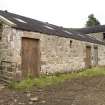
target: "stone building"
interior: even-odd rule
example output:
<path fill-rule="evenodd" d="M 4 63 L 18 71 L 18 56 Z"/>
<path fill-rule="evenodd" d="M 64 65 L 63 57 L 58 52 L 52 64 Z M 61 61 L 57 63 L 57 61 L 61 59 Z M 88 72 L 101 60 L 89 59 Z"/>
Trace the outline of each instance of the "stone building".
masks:
<path fill-rule="evenodd" d="M 105 42 L 105 25 L 99 25 L 97 26 L 84 28 L 72 29 L 73 30 L 78 32 L 82 34 L 86 34 L 94 37 L 97 39 Z"/>
<path fill-rule="evenodd" d="M 41 74 L 47 74 L 59 72 L 71 72 L 91 67 L 100 65 L 101 66 L 105 65 L 105 46 L 104 42 L 93 37 L 88 35 L 83 35 L 85 34 L 78 32 L 80 31 L 69 30 L 65 28 L 54 25 L 29 18 L 4 11 L 0 11 L 0 59 L 1 65 L 0 76 L 3 78 L 14 79 L 14 78 L 19 80 L 27 76 L 37 76 Z"/>

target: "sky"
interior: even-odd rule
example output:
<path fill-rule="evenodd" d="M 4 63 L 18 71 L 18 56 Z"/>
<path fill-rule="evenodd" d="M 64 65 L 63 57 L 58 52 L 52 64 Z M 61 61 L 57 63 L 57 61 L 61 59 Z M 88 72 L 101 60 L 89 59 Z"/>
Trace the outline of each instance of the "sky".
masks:
<path fill-rule="evenodd" d="M 100 21 L 101 24 L 105 24 L 105 0 L 0 0 L 0 10 L 8 10 L 10 12 L 18 14 L 32 18 L 38 20 L 46 22 L 57 25 L 62 26 L 68 28 L 80 28 L 85 26 L 86 22 L 88 19 L 88 15 L 90 14 L 94 14 L 96 18 Z"/>

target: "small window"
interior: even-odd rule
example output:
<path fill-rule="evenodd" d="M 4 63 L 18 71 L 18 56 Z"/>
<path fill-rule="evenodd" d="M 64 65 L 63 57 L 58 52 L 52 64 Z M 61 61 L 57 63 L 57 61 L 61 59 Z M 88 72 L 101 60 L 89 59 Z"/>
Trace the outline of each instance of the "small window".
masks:
<path fill-rule="evenodd" d="M 98 47 L 96 46 L 94 46 L 94 49 L 98 49 Z"/>
<path fill-rule="evenodd" d="M 105 33 L 103 33 L 103 38 L 105 41 Z"/>
<path fill-rule="evenodd" d="M 0 41 L 2 37 L 2 32 L 3 26 L 1 22 L 0 25 Z"/>
<path fill-rule="evenodd" d="M 72 40 L 70 40 L 70 48 L 72 48 Z"/>

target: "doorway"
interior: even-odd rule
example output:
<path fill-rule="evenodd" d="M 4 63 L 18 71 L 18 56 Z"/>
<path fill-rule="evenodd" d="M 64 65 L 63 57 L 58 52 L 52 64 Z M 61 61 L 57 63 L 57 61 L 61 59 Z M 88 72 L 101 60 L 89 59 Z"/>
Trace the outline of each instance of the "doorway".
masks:
<path fill-rule="evenodd" d="M 30 76 L 34 77 L 39 75 L 39 70 L 40 72 L 39 68 L 40 70 L 40 59 L 39 44 L 39 40 L 38 39 L 26 38 L 23 37 L 22 40 L 22 76 L 25 77 Z"/>

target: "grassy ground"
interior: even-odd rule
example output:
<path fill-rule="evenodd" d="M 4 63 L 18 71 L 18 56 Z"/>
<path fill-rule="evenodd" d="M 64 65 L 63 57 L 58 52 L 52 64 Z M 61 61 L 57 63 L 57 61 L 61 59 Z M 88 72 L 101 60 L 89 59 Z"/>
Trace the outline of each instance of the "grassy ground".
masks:
<path fill-rule="evenodd" d="M 95 68 L 84 70 L 77 73 L 78 72 L 70 73 L 66 73 L 62 74 L 58 73 L 54 75 L 48 76 L 46 76 L 44 75 L 38 78 L 28 78 L 24 80 L 23 80 L 20 82 L 19 83 L 15 82 L 10 83 L 9 87 L 15 89 L 22 90 L 26 89 L 30 89 L 35 86 L 38 87 L 44 87 L 50 85 L 54 85 L 65 81 L 66 80 L 75 78 L 84 77 L 89 77 L 96 76 L 105 75 L 105 67 L 95 67 Z"/>

